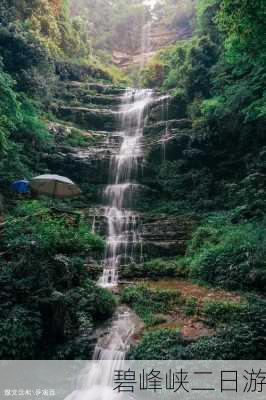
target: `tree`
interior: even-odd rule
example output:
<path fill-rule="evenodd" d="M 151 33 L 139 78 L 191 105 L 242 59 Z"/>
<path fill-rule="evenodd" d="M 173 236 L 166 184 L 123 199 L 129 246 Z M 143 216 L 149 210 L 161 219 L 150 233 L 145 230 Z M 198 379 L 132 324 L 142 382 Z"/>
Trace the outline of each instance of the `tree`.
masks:
<path fill-rule="evenodd" d="M 112 0 L 108 1 L 102 0 L 80 0 L 76 1 L 72 0 L 70 4 L 72 15 L 76 16 L 81 15 L 90 34 L 92 41 L 92 46 L 97 49 L 111 50 L 116 49 L 128 52 L 134 52 L 140 45 L 142 28 L 150 17 L 149 9 L 145 4 L 145 0 L 132 1 L 134 0 Z"/>
<path fill-rule="evenodd" d="M 221 4 L 221 10 L 218 16 L 218 19 L 221 30 L 225 33 L 226 37 L 225 45 L 227 58 L 230 62 L 241 61 L 243 62 L 246 57 L 251 64 L 260 62 L 260 60 L 265 63 L 266 53 L 266 48 L 265 44 L 266 36 L 266 25 L 265 21 L 266 7 L 265 1 L 261 0 L 249 1 L 251 0 L 223 0 Z"/>

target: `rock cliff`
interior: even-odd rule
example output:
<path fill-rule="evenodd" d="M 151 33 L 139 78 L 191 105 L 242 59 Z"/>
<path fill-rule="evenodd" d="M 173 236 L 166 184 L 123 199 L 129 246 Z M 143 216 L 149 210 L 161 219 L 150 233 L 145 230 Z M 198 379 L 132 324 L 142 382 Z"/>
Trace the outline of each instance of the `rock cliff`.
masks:
<path fill-rule="evenodd" d="M 119 130 L 119 111 L 118 107 L 124 88 L 108 85 L 64 80 L 59 83 L 57 93 L 56 102 L 51 105 L 51 109 L 57 120 L 50 122 L 50 131 L 55 136 L 58 143 L 53 154 L 43 155 L 51 171 L 68 176 L 81 186 L 83 193 L 81 201 L 81 206 L 87 216 L 88 222 L 99 233 L 104 236 L 106 232 L 106 221 L 104 215 L 104 209 L 98 204 L 102 204 L 102 190 L 108 183 L 108 174 L 111 157 L 118 152 L 121 142 L 121 136 Z M 162 149 L 170 143 L 176 157 L 178 147 L 186 145 L 190 126 L 189 121 L 183 119 L 177 120 L 164 120 L 165 116 L 164 112 L 165 100 L 169 103 L 167 108 L 171 110 L 171 99 L 164 95 L 156 94 L 150 106 L 142 142 L 143 152 L 145 156 L 143 167 L 139 173 L 138 180 L 141 184 L 132 186 L 129 190 L 134 192 L 134 200 L 133 204 L 138 211 L 140 234 L 142 238 L 142 250 L 144 259 L 160 256 L 173 256 L 179 254 L 184 254 L 187 242 L 197 222 L 192 219 L 187 219 L 159 214 L 152 215 L 146 211 L 144 205 L 151 199 L 155 199 L 158 194 L 153 182 L 153 167 L 162 161 Z M 74 131 L 85 140 L 82 145 L 69 143 L 69 139 Z"/>

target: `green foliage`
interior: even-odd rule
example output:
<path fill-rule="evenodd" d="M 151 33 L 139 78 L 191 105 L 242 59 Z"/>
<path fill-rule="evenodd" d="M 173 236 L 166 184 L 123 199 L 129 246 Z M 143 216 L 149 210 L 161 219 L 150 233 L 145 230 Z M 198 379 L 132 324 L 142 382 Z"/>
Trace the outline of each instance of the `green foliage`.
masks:
<path fill-rule="evenodd" d="M 245 303 L 241 303 L 229 301 L 205 300 L 202 310 L 203 314 L 207 317 L 210 325 L 215 326 L 220 323 L 232 323 L 237 321 L 241 321 L 248 310 L 248 305 Z"/>
<path fill-rule="evenodd" d="M 224 360 L 245 359 L 261 359 L 265 357 L 265 329 L 266 325 L 265 312 L 265 301 L 257 298 L 250 298 L 248 305 L 239 305 L 241 313 L 237 314 L 236 307 L 233 308 L 235 319 L 229 317 L 228 305 L 225 306 L 227 324 L 220 328 L 214 336 L 206 337 L 201 338 L 194 342 L 190 343 L 182 338 L 176 331 L 168 329 L 152 331 L 144 334 L 140 342 L 131 351 L 129 355 L 130 359 L 138 359 L 143 360 L 147 359 L 170 360 L 178 359 L 191 360 L 215 360 L 220 359 Z M 220 308 L 211 315 L 221 321 L 225 322 Z"/>
<path fill-rule="evenodd" d="M 264 22 L 266 7 L 265 2 L 258 0 L 253 1 L 252 4 L 248 1 L 232 0 L 223 0 L 221 3 L 221 10 L 218 16 L 219 25 L 226 36 L 225 46 L 227 59 L 231 62 L 235 63 L 248 61 L 250 63 L 257 63 L 264 60 L 265 61 L 266 52 L 263 40 L 258 40 L 258 38 L 265 38 L 265 20 Z"/>
<path fill-rule="evenodd" d="M 160 74 L 164 76 L 162 87 L 166 89 L 173 89 L 181 91 L 185 94 L 187 101 L 191 101 L 196 97 L 208 97 L 210 92 L 210 69 L 217 59 L 217 51 L 214 44 L 210 40 L 208 37 L 203 37 L 181 42 L 158 54 L 145 69 L 143 75 L 148 77 L 148 81 L 151 75 L 151 82 L 155 83 L 158 76 L 158 71 L 161 70 Z M 158 85 L 157 86 L 161 84 L 163 78 L 159 77 Z M 144 78 L 144 84 L 148 83 Z"/>
<path fill-rule="evenodd" d="M 48 149 L 51 142 L 51 138 L 45 125 L 42 121 L 40 116 L 40 112 L 37 105 L 25 95 L 16 92 L 13 79 L 7 74 L 0 69 L 0 90 L 1 94 L 0 107 L 0 151 L 1 155 L 0 162 L 0 166 L 2 174 L 2 180 L 8 184 L 11 181 L 20 177 L 29 176 L 32 163 L 35 163 L 35 169 L 38 163 L 38 151 Z M 35 154 L 32 150 L 36 150 Z"/>
<path fill-rule="evenodd" d="M 7 72 L 17 81 L 16 88 L 21 91 L 27 92 L 31 95 L 39 95 L 40 90 L 42 93 L 42 101 L 47 96 L 54 79 L 53 72 L 53 64 L 46 49 L 41 44 L 32 32 L 27 31 L 19 24 L 14 27 L 10 26 L 0 28 L 0 49 L 4 67 Z"/>
<path fill-rule="evenodd" d="M 156 166 L 155 167 L 154 179 L 160 189 L 168 200 L 169 202 L 169 211 L 174 208 L 178 211 L 178 209 L 183 210 L 188 212 L 192 210 L 203 211 L 208 210 L 216 206 L 217 202 L 219 205 L 219 200 L 212 193 L 212 200 L 210 197 L 214 184 L 214 177 L 212 171 L 208 168 L 202 166 L 202 158 L 204 157 L 204 153 L 199 149 L 188 148 L 190 149 L 183 151 L 183 159 L 175 160 L 167 160 Z M 173 203 L 173 207 L 171 207 L 171 200 Z"/>
<path fill-rule="evenodd" d="M 92 250 L 96 250 L 100 251 L 104 249 L 103 241 L 98 237 L 89 232 L 86 224 L 82 222 L 78 225 L 62 218 L 57 218 L 50 214 L 50 210 L 42 207 L 37 200 L 32 202 L 23 202 L 15 209 L 11 218 L 6 221 L 7 225 L 5 233 L 4 243 L 8 243 L 9 250 L 17 249 L 31 250 L 35 247 L 38 252 L 45 254 L 51 254 L 51 249 L 55 254 L 59 251 L 69 255 L 78 254 Z M 13 221 L 14 216 L 18 217 Z"/>
<path fill-rule="evenodd" d="M 67 292 L 66 299 L 66 303 L 69 304 L 69 311 L 75 314 L 79 321 L 81 330 L 86 327 L 84 319 L 89 316 L 94 323 L 109 318 L 112 314 L 116 305 L 116 302 L 113 295 L 109 292 L 99 287 L 95 286 L 94 282 L 87 280 L 82 287 L 75 288 Z"/>
<path fill-rule="evenodd" d="M 183 359 L 192 360 L 206 360 L 204 359 L 212 360 L 216 360 L 218 359 L 223 360 L 246 359 L 259 359 L 258 357 L 254 335 L 250 327 L 244 324 L 234 324 L 226 329 L 223 329 L 218 335 L 211 337 L 205 337 L 188 346 L 183 353 Z"/>
<path fill-rule="evenodd" d="M 73 128 L 70 133 L 70 134 L 65 137 L 64 138 L 64 144 L 66 144 L 75 147 L 88 147 L 91 141 L 91 139 L 89 136 L 85 136 L 79 129 Z"/>
<path fill-rule="evenodd" d="M 144 334 L 139 344 L 130 351 L 129 358 L 135 360 L 175 360 L 181 359 L 181 356 L 184 350 L 183 343 L 180 335 L 178 331 L 167 329 L 158 330 L 149 332 Z"/>
<path fill-rule="evenodd" d="M 193 316 L 195 315 L 197 310 L 198 304 L 197 298 L 193 297 L 187 297 L 185 301 L 185 303 L 183 307 L 183 310 L 186 316 Z"/>
<path fill-rule="evenodd" d="M 147 87 L 152 88 L 162 87 L 165 77 L 166 72 L 169 68 L 167 63 L 164 56 L 165 52 L 162 51 L 157 53 L 156 54 L 147 64 L 142 70 L 141 73 L 141 81 L 142 85 Z"/>
<path fill-rule="evenodd" d="M 52 349 L 53 350 L 51 354 L 50 359 L 57 360 L 71 360 L 75 359 L 80 360 L 87 360 L 93 357 L 94 350 L 93 346 L 91 342 L 91 338 L 85 335 L 81 335 L 69 340 L 64 343 L 59 345 Z"/>
<path fill-rule="evenodd" d="M 63 5 L 66 2 L 61 0 L 57 1 L 44 0 L 34 1 L 30 1 L 31 5 L 23 0 L 19 3 L 12 1 L 14 7 L 10 9 L 10 4 L 4 4 L 0 10 L 0 20 L 4 19 L 5 25 L 8 21 L 10 26 L 21 27 L 24 33 L 28 33 L 35 37 L 37 42 L 44 48 L 47 48 L 50 53 L 54 56 L 68 56 L 83 57 L 88 55 L 90 50 L 90 43 L 88 39 L 86 30 L 82 20 L 78 18 L 72 20 L 68 13 L 68 7 Z M 6 8 L 9 8 L 8 13 Z"/>
<path fill-rule="evenodd" d="M 266 10 L 265 4 L 259 0 L 251 5 L 247 2 L 225 0 L 220 3 L 220 7 L 216 7 L 216 15 L 217 29 L 223 34 L 224 40 L 223 45 L 225 51 L 221 54 L 220 61 L 214 71 L 215 75 L 213 81 L 216 92 L 223 96 L 223 106 L 216 110 L 217 117 L 224 118 L 239 115 L 239 119 L 243 121 L 255 121 L 265 117 L 264 107 L 265 103 L 264 96 L 263 83 L 265 80 L 265 60 L 266 54 L 263 40 L 258 40 L 258 37 L 265 37 L 266 32 L 263 20 L 263 16 Z"/>
<path fill-rule="evenodd" d="M 184 359 L 226 359 L 230 360 L 235 359 L 261 359 L 265 357 L 265 336 L 263 332 L 266 326 L 265 311 L 265 300 L 250 298 L 249 304 L 240 306 L 240 314 L 238 314 L 236 308 L 233 309 L 235 320 L 229 316 L 228 304 L 225 307 L 226 314 L 225 318 L 221 315 L 222 310 L 216 310 L 212 316 L 220 321 L 226 319 L 229 324 L 220 329 L 215 337 L 203 338 L 187 347 L 184 353 Z"/>
<path fill-rule="evenodd" d="M 132 307 L 137 314 L 142 318 L 146 325 L 151 326 L 155 325 L 164 321 L 160 315 L 160 314 L 164 314 L 172 310 L 176 306 L 180 303 L 180 294 L 178 291 L 166 290 L 156 290 L 150 289 L 144 285 L 139 285 L 126 288 L 122 293 L 122 301 Z"/>
<path fill-rule="evenodd" d="M 217 20 L 217 15 L 220 9 L 221 1 L 219 0 L 201 0 L 197 2 L 196 6 L 197 24 L 197 28 L 198 34 L 203 35 L 207 35 L 211 38 L 214 43 L 221 45 L 222 40 L 221 33 L 218 29 Z"/>
<path fill-rule="evenodd" d="M 264 260 L 265 260 L 265 223 L 249 223 L 234 225 L 224 218 L 219 219 L 210 220 L 195 232 L 189 246 L 187 263 L 191 269 L 191 276 L 216 285 L 232 289 L 250 289 L 263 290 L 265 283 L 266 272 Z"/>
<path fill-rule="evenodd" d="M 30 311 L 18 305 L 16 305 L 7 316 L 0 318 L 0 329 L 1 333 L 0 340 L 0 355 L 2 359 L 24 359 L 28 358 L 30 359 L 34 357 L 34 349 L 39 343 L 41 339 L 41 317 L 39 312 L 34 310 Z"/>
<path fill-rule="evenodd" d="M 103 0 L 80 0 L 76 1 L 71 1 L 71 7 L 73 15 L 80 15 L 84 21 L 89 34 L 92 39 L 92 44 L 95 49 L 117 50 L 124 51 L 129 54 L 139 48 L 141 40 L 142 29 L 149 16 L 149 10 L 144 1 L 140 0 L 133 2 L 130 0 L 113 0 L 107 2 Z"/>
<path fill-rule="evenodd" d="M 16 93 L 13 90 L 13 86 L 14 82 L 9 75 L 0 71 L 0 89 L 1 93 L 0 102 L 0 148 L 1 154 L 7 147 L 8 142 L 8 138 L 10 131 L 15 131 L 16 124 L 19 120 L 19 104 Z"/>
<path fill-rule="evenodd" d="M 187 275 L 224 288 L 263 291 L 266 283 L 265 254 L 264 188 L 265 156 L 263 126 L 266 114 L 265 99 L 265 1 L 201 0 L 197 2 L 197 22 L 193 37 L 179 42 L 158 53 L 144 69 L 142 76 L 143 85 L 172 91 L 171 118 L 189 118 L 193 129 L 177 135 L 170 155 L 162 163 L 156 162 L 152 184 L 163 197 L 156 200 L 157 210 L 167 213 L 204 212 L 220 209 L 232 209 L 227 217 L 208 218 L 193 235 L 184 261 L 158 259 L 136 266 L 134 273 L 128 269 L 123 270 L 124 277 L 174 277 Z M 151 16 L 143 1 L 119 0 L 74 1 L 71 17 L 67 2 L 58 0 L 2 0 L 0 6 L 0 49 L 1 55 L 0 88 L 0 163 L 2 189 L 7 188 L 11 180 L 32 175 L 47 169 L 42 152 L 50 151 L 51 138 L 43 122 L 40 110 L 50 102 L 55 79 L 54 64 L 61 79 L 100 79 L 127 84 L 126 78 L 111 64 L 110 49 L 134 53 L 140 44 L 142 28 Z M 112 294 L 96 286 L 92 279 L 97 279 L 97 271 L 88 270 L 88 257 L 101 254 L 104 242 L 89 231 L 85 221 L 59 214 L 37 201 L 21 203 L 11 210 L 1 233 L 0 292 L 0 358 L 32 358 L 40 356 L 67 358 L 83 357 L 92 351 L 90 343 L 85 339 L 97 323 L 111 316 L 116 304 Z M 247 297 L 247 304 L 228 301 L 209 301 L 204 304 L 203 313 L 209 325 L 217 330 L 214 336 L 200 339 L 194 343 L 185 342 L 175 330 L 147 332 L 131 353 L 131 357 L 149 359 L 257 359 L 265 356 L 265 300 Z M 132 286 L 123 291 L 121 300 L 131 306 L 150 327 L 165 321 L 165 315 L 180 306 L 188 317 L 197 314 L 197 299 L 190 297 L 183 304 L 177 291 L 151 290 L 144 286 Z M 172 30 L 185 29 L 189 38 L 194 16 L 194 1 L 162 0 L 153 14 Z M 65 142 L 73 146 L 86 146 L 88 141 L 75 129 Z M 91 184 L 87 196 L 91 200 L 97 190 Z M 41 98 L 42 104 L 34 103 L 30 97 Z M 92 48 L 97 48 L 96 56 L 91 56 Z"/>
<path fill-rule="evenodd" d="M 265 202 L 265 194 L 258 185 L 246 185 L 249 175 L 264 173 L 265 167 L 260 161 L 260 150 L 265 144 L 265 134 L 263 137 L 263 128 L 265 117 L 265 47 L 262 41 L 256 38 L 265 36 L 265 26 L 262 16 L 265 11 L 265 4 L 260 1 L 254 7 L 247 2 L 242 2 L 211 0 L 200 0 L 197 4 L 197 28 L 192 39 L 181 41 L 158 53 L 145 68 L 143 72 L 143 83 L 149 86 L 171 90 L 175 109 L 172 118 L 187 118 L 191 121 L 193 129 L 188 133 L 187 139 L 177 136 L 176 143 L 172 142 L 166 148 L 166 158 L 164 162 L 151 161 L 154 165 L 154 182 L 161 196 L 157 203 L 172 202 L 177 205 L 183 201 L 185 209 L 189 208 L 201 213 L 241 206 L 247 210 L 244 214 L 252 216 L 264 214 L 262 203 Z M 169 213 L 174 208 L 170 206 Z"/>
<path fill-rule="evenodd" d="M 41 119 L 39 110 L 37 104 L 32 101 L 25 96 L 21 94 L 19 98 L 20 102 L 20 120 L 18 123 L 14 133 L 11 137 L 13 139 L 17 142 L 25 144 L 26 147 L 30 145 L 37 151 L 43 150 L 48 148 L 49 143 L 51 143 L 51 137 L 45 124 Z"/>
<path fill-rule="evenodd" d="M 162 259 L 153 259 L 149 261 L 142 264 L 137 264 L 133 267 L 129 266 L 124 267 L 121 272 L 121 276 L 125 278 L 150 278 L 155 279 L 161 277 L 185 277 L 187 274 L 187 270 L 185 266 L 180 263 L 178 259 Z"/>
<path fill-rule="evenodd" d="M 111 79 L 115 86 L 116 85 L 123 85 L 127 86 L 131 83 L 129 77 L 120 69 L 116 66 L 109 62 L 108 64 L 103 63 L 101 64 L 100 65 L 102 69 Z"/>
<path fill-rule="evenodd" d="M 87 269 L 86 263 L 88 256 L 102 252 L 104 245 L 103 240 L 89 232 L 89 228 L 83 221 L 79 222 L 73 218 L 55 214 L 38 201 L 27 201 L 19 204 L 13 211 L 11 216 L 5 222 L 5 228 L 2 234 L 2 250 L 4 254 L 0 263 L 0 282 L 2 289 L 0 299 L 0 308 L 1 314 L 0 323 L 5 333 L 1 339 L 0 346 L 0 353 L 4 354 L 6 358 L 34 358 L 48 346 L 51 352 L 57 345 L 82 333 L 85 326 L 93 326 L 97 321 L 107 318 L 112 314 L 115 304 L 113 296 L 103 289 L 97 287 L 90 279 L 95 275 Z M 23 340 L 23 346 L 15 346 L 15 342 Z M 19 312 L 22 317 L 16 317 Z"/>

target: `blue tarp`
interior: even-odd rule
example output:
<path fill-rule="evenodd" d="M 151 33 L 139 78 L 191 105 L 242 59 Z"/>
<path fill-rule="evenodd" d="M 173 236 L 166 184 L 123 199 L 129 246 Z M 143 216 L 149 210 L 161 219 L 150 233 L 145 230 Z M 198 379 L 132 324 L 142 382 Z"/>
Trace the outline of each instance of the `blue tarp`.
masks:
<path fill-rule="evenodd" d="M 26 180 L 18 180 L 20 181 L 16 181 L 11 184 L 11 190 L 18 193 L 28 193 L 29 191 L 29 182 Z"/>

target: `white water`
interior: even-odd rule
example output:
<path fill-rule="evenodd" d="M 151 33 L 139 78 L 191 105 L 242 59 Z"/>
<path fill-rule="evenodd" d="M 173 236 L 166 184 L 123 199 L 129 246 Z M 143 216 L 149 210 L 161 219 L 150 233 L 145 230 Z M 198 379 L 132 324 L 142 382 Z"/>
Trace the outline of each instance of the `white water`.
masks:
<path fill-rule="evenodd" d="M 122 143 L 118 154 L 112 157 L 110 164 L 110 183 L 106 188 L 104 192 L 104 199 L 106 206 L 105 211 L 108 227 L 107 241 L 105 256 L 103 261 L 104 271 L 100 281 L 102 287 L 111 288 L 116 287 L 118 283 L 118 274 L 122 261 L 129 262 L 134 261 L 135 251 L 139 244 L 141 248 L 141 239 L 138 232 L 138 223 L 137 218 L 130 208 L 132 201 L 132 197 L 137 187 L 134 181 L 136 178 L 142 162 L 142 155 L 141 140 L 143 132 L 147 107 L 151 101 L 152 97 L 152 90 L 130 90 L 125 91 L 122 102 L 119 114 L 120 122 L 122 133 Z"/>
<path fill-rule="evenodd" d="M 169 137 L 169 96 L 165 96 L 162 101 L 162 120 L 165 120 L 165 131 L 161 139 L 162 145 L 162 161 L 165 161 L 166 159 L 166 142 L 168 141 Z"/>
<path fill-rule="evenodd" d="M 110 166 L 110 183 L 104 191 L 104 200 L 106 204 L 105 215 L 108 224 L 107 243 L 105 257 L 103 261 L 104 271 L 98 285 L 111 289 L 117 287 L 119 269 L 123 260 L 127 262 L 134 259 L 137 246 L 141 246 L 141 240 L 139 236 L 137 217 L 130 208 L 132 197 L 137 186 L 134 181 L 137 176 L 142 160 L 141 140 L 143 133 L 147 108 L 152 99 L 152 90 L 126 90 L 119 114 L 123 140 L 118 154 L 111 159 Z M 94 362 L 82 371 L 77 384 L 77 388 L 66 400 L 112 400 L 121 399 L 121 395 L 114 392 L 112 388 L 114 371 L 122 369 L 124 360 L 136 328 L 137 318 L 135 314 L 124 305 L 118 308 L 108 333 L 98 340 L 93 357 Z"/>
<path fill-rule="evenodd" d="M 112 400 L 121 399 L 122 396 L 113 391 L 114 370 L 122 370 L 126 354 L 129 349 L 130 342 L 135 331 L 136 319 L 135 315 L 126 307 L 119 307 L 113 321 L 108 334 L 99 339 L 94 354 L 93 363 L 88 363 L 88 366 L 81 372 L 76 385 L 77 389 L 68 396 L 65 400 Z"/>

